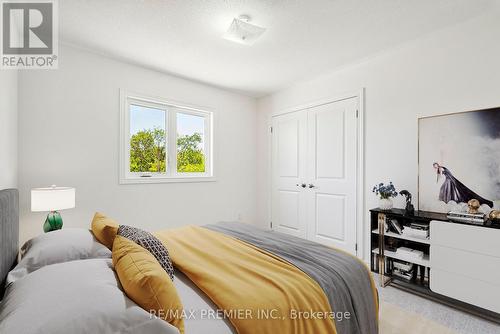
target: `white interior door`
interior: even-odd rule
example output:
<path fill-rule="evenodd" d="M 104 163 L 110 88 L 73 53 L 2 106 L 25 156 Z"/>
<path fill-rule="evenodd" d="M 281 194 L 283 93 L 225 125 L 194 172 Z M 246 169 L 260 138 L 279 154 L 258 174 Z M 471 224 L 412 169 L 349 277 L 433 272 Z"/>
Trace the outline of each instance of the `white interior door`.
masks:
<path fill-rule="evenodd" d="M 332 246 L 356 254 L 356 218 L 357 198 L 356 194 L 357 182 L 357 98 L 344 100 L 315 107 L 307 110 L 308 135 L 307 162 L 307 229 L 307 239 Z"/>
<path fill-rule="evenodd" d="M 306 182 L 306 166 L 307 116 L 306 112 L 302 111 L 274 117 L 272 123 L 272 200 L 272 225 L 275 230 L 301 237 L 306 237 L 306 197 L 307 193 Z"/>

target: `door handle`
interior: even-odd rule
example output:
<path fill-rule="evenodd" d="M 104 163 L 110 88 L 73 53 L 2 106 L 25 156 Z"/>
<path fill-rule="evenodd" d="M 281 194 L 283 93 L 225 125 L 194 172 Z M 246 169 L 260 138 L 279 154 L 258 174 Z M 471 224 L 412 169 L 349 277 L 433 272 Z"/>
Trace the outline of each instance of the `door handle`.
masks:
<path fill-rule="evenodd" d="M 296 184 L 296 186 L 299 186 L 303 188 L 306 188 L 306 184 L 304 183 L 300 184 Z"/>
<path fill-rule="evenodd" d="M 311 183 L 311 184 L 308 185 L 308 189 L 309 188 L 312 189 L 310 188 L 315 188 L 315 185 Z"/>

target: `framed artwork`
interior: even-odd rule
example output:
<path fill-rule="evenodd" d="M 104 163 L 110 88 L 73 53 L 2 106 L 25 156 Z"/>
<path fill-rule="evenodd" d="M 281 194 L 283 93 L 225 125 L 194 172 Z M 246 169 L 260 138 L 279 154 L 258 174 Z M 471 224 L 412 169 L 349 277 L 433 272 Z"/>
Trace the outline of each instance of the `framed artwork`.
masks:
<path fill-rule="evenodd" d="M 483 212 L 488 213 L 492 208 L 500 209 L 500 108 L 496 108 L 420 118 L 418 124 L 418 198 L 419 210 L 436 212 L 465 211 L 467 202 L 473 198 L 479 200 Z"/>

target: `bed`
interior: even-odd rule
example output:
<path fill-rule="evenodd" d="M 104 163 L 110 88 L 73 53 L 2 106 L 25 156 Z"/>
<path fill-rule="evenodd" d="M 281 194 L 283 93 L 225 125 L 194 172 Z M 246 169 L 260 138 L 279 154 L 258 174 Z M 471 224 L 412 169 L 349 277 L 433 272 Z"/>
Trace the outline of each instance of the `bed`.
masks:
<path fill-rule="evenodd" d="M 360 333 L 373 334 L 378 333 L 378 299 L 371 275 L 364 263 L 345 253 L 304 240 L 238 223 L 219 223 L 201 227 L 189 226 L 178 229 L 155 232 L 156 236 L 169 247 L 175 267 L 174 284 L 185 311 L 184 333 L 310 333 L 309 328 L 319 328 L 314 332 L 348 334 Z M 1 254 L 0 278 L 8 283 L 0 308 L 0 333 L 158 333 L 177 334 L 180 330 L 139 307 L 125 292 L 113 268 L 110 251 L 95 241 L 90 232 L 84 229 L 65 229 L 58 233 L 65 233 L 65 241 L 45 241 L 59 236 L 57 232 L 45 234 L 23 246 L 22 253 L 29 251 L 13 270 L 18 251 L 18 206 L 16 190 L 1 190 L 0 194 Z M 331 318 L 322 319 L 323 327 L 307 327 L 317 323 L 318 319 L 275 319 L 270 309 L 277 304 L 280 310 L 285 306 L 287 312 L 295 308 L 301 312 L 298 317 L 310 317 L 319 310 Z M 245 313 L 234 316 L 233 309 L 260 309 L 262 318 L 245 318 Z M 301 307 L 303 303 L 315 309 L 308 310 Z"/>

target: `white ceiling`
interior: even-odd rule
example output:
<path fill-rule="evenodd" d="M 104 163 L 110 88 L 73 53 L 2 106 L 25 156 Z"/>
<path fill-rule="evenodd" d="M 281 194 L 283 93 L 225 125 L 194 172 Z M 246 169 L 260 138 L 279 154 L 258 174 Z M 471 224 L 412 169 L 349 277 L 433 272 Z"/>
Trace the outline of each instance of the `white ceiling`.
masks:
<path fill-rule="evenodd" d="M 244 93 L 256 97 L 263 96 L 288 86 L 299 80 L 303 80 L 369 56 L 418 37 L 479 15 L 498 7 L 499 0 L 245 0 L 180 0 L 176 1 L 102 0 L 59 0 L 61 42 L 78 46 L 164 72 Z M 252 22 L 268 29 L 253 46 L 240 45 L 221 38 L 233 19 L 241 14 L 249 14 L 252 18 Z"/>

